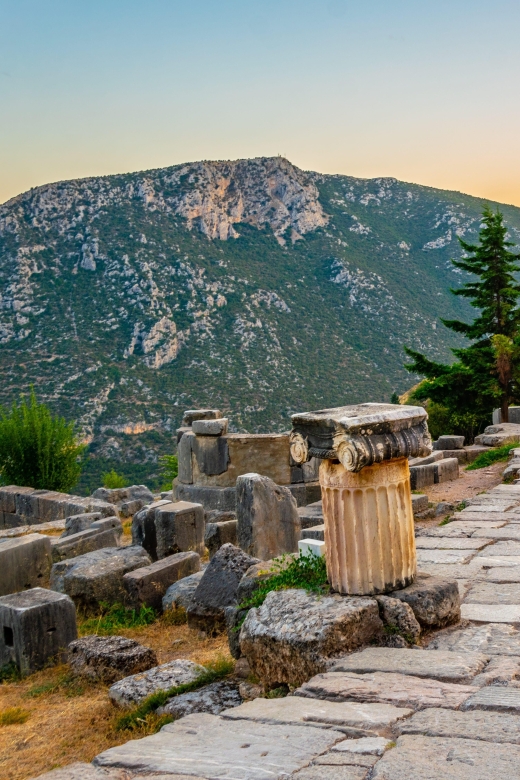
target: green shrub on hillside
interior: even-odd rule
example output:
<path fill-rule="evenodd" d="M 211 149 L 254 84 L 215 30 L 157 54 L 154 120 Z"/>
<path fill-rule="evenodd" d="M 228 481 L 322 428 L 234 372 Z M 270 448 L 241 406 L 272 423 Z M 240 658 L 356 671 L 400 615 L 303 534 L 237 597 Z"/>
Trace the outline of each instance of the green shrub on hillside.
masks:
<path fill-rule="evenodd" d="M 468 466 L 466 470 L 475 470 L 490 466 L 495 462 L 508 460 L 511 449 L 515 447 L 513 443 L 510 443 L 497 448 L 492 448 L 488 451 L 481 454 Z"/>
<path fill-rule="evenodd" d="M 163 480 L 163 484 L 161 488 L 164 491 L 171 490 L 173 481 L 178 476 L 178 459 L 177 455 L 165 455 L 159 458 L 160 473 Z"/>
<path fill-rule="evenodd" d="M 66 422 L 64 418 L 53 415 L 47 406 L 37 402 L 33 389 L 28 404 L 22 396 L 19 406 L 14 402 L 10 411 L 0 408 L 0 481 L 5 484 L 13 484 L 41 489 L 69 492 L 78 480 L 81 472 L 81 458 L 84 448 L 78 441 L 74 424 Z"/>
<path fill-rule="evenodd" d="M 128 483 L 124 476 L 120 475 L 113 468 L 110 472 L 106 472 L 101 475 L 103 483 L 103 487 L 110 489 L 115 489 L 127 487 Z"/>

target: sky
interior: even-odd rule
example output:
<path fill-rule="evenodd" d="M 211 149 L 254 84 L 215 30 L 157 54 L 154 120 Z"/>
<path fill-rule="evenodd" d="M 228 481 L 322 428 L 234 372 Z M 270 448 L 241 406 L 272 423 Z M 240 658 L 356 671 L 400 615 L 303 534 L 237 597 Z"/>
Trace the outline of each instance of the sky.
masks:
<path fill-rule="evenodd" d="M 520 2 L 514 0 L 196 0 L 0 0 L 0 203 L 34 186 L 65 179 L 142 170 L 204 159 L 232 159 L 282 154 L 303 169 L 365 177 L 385 176 L 520 205 Z"/>

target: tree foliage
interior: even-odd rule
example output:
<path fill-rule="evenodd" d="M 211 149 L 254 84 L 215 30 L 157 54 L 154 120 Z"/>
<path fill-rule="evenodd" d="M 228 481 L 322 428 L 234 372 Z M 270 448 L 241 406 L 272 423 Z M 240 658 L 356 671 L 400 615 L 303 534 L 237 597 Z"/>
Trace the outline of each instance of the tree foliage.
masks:
<path fill-rule="evenodd" d="M 77 483 L 81 470 L 81 456 L 85 447 L 78 440 L 74 424 L 66 422 L 64 418 L 53 415 L 46 405 L 37 401 L 33 389 L 28 403 L 22 396 L 19 405 L 14 402 L 11 410 L 0 409 L 0 479 L 5 484 L 13 484 L 35 488 L 68 492 Z"/>
<path fill-rule="evenodd" d="M 518 370 L 520 310 L 517 305 L 520 291 L 515 275 L 520 272 L 519 255 L 508 251 L 514 245 L 506 239 L 506 228 L 503 222 L 503 215 L 486 207 L 484 211 L 478 246 L 459 240 L 467 256 L 460 260 L 451 260 L 456 267 L 473 275 L 460 289 L 452 290 L 455 295 L 466 297 L 479 313 L 471 324 L 456 320 L 442 320 L 444 325 L 455 332 L 464 335 L 470 342 L 469 346 L 452 350 L 456 359 L 451 365 L 433 362 L 421 353 L 405 348 L 413 362 L 404 366 L 410 371 L 427 377 L 412 394 L 415 400 L 429 400 L 445 410 L 451 432 L 461 432 L 470 440 L 488 423 L 492 411 L 497 405 L 502 408 L 502 421 L 508 420 L 508 406 L 518 398 L 518 385 L 515 381 Z"/>

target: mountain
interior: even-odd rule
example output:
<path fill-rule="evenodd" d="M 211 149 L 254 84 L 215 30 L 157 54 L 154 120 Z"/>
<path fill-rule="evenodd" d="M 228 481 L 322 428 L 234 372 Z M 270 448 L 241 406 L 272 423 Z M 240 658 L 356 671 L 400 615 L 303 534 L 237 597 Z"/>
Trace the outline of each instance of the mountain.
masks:
<path fill-rule="evenodd" d="M 371 180 L 301 171 L 282 157 L 224 162 L 198 162 L 145 172 L 61 182 L 32 189 L 0 206 L 0 404 L 9 404 L 33 384 L 39 398 L 79 425 L 89 445 L 90 458 L 81 489 L 97 484 L 100 471 L 113 467 L 132 479 L 153 481 L 159 454 L 173 451 L 174 432 L 185 408 L 216 406 L 229 415 L 234 430 L 265 431 L 287 429 L 291 412 L 361 401 L 388 401 L 393 390 L 403 391 L 413 379 L 403 368 L 403 344 L 425 351 L 435 359 L 448 360 L 458 338 L 439 323 L 439 318 L 471 317 L 469 304 L 449 293 L 464 277 L 449 261 L 462 254 L 456 236 L 476 240 L 484 201 L 470 196 L 381 178 Z M 520 238 L 520 208 L 502 206 L 512 240 Z"/>

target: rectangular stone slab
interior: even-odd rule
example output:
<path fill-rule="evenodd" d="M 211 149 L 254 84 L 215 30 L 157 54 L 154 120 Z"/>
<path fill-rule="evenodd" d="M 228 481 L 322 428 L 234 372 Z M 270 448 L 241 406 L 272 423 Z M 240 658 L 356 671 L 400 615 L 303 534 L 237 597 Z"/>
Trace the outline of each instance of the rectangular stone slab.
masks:
<path fill-rule="evenodd" d="M 473 584 L 465 596 L 465 604 L 495 604 L 520 605 L 520 584 L 500 584 L 489 582 L 484 582 L 478 581 Z"/>
<path fill-rule="evenodd" d="M 500 686 L 487 686 L 480 689 L 479 692 L 470 697 L 462 706 L 462 710 L 470 710 L 475 709 L 490 710 L 515 713 L 520 714 L 520 688 Z"/>
<path fill-rule="evenodd" d="M 463 564 L 469 562 L 477 551 L 441 550 L 431 550 L 417 549 L 417 562 L 419 566 L 423 563 L 456 564 Z"/>
<path fill-rule="evenodd" d="M 441 537 L 432 537 L 422 536 L 416 538 L 416 549 L 439 550 L 474 550 L 478 551 L 491 544 L 492 540 L 480 538 L 469 538 L 465 537 L 461 538 L 451 536 Z"/>
<path fill-rule="evenodd" d="M 487 569 L 484 571 L 486 581 L 498 583 L 520 583 L 520 566 L 513 567 L 499 567 Z"/>
<path fill-rule="evenodd" d="M 477 559 L 473 558 L 468 564 L 443 564 L 421 563 L 419 567 L 420 573 L 429 574 L 432 576 L 437 576 L 444 579 L 463 579 L 480 577 L 483 570 L 483 566 L 482 559 Z"/>
<path fill-rule="evenodd" d="M 508 744 L 497 744 L 477 740 L 407 735 L 398 739 L 396 748 L 387 751 L 374 768 L 372 780 L 511 780 L 517 775 L 520 762 L 520 747 Z"/>
<path fill-rule="evenodd" d="M 284 725 L 274 725 L 243 720 L 232 721 L 212 715 L 202 713 L 189 715 L 164 727 L 159 733 L 109 749 L 98 755 L 93 762 L 98 767 L 121 767 L 133 772 L 164 773 L 199 776 L 224 780 L 263 780 L 280 777 L 284 773 L 288 775 L 308 764 L 312 758 L 324 752 L 345 737 L 343 733 L 330 729 Z"/>
<path fill-rule="evenodd" d="M 495 567 L 507 567 L 520 566 L 520 556 L 491 556 L 490 552 L 492 548 L 486 548 L 484 551 L 476 556 L 473 561 L 482 566 L 482 568 L 487 569 Z"/>
<path fill-rule="evenodd" d="M 520 525 L 515 523 L 513 524 L 507 524 L 506 526 L 499 528 L 481 528 L 475 531 L 472 538 L 484 538 L 503 541 L 516 541 L 520 542 Z"/>
<path fill-rule="evenodd" d="M 340 766 L 326 765 L 324 766 L 310 766 L 303 769 L 292 776 L 292 780 L 363 780 L 367 777 L 368 769 L 358 766 L 346 765 Z"/>
<path fill-rule="evenodd" d="M 334 662 L 330 667 L 330 672 L 355 672 L 361 674 L 373 672 L 386 672 L 423 677 L 450 682 L 470 683 L 473 677 L 484 669 L 489 659 L 486 655 L 476 652 L 460 652 L 433 650 L 382 648 L 373 647 L 343 657 Z"/>
<path fill-rule="evenodd" d="M 520 623 L 520 604 L 515 605 L 497 604 L 473 604 L 463 603 L 461 606 L 461 615 L 462 619 L 475 622 L 496 623 L 507 623 L 511 624 Z"/>
<path fill-rule="evenodd" d="M 520 656 L 520 632 L 511 626 L 499 624 L 488 624 L 486 625 L 474 625 L 454 630 L 439 632 L 428 645 L 428 649 L 453 650 L 460 653 L 469 652 L 481 652 L 490 656 Z"/>
<path fill-rule="evenodd" d="M 465 510 L 462 512 L 454 513 L 452 522 L 480 522 L 484 523 L 489 522 L 510 522 L 514 516 L 507 514 L 507 515 L 503 512 L 472 512 Z"/>
<path fill-rule="evenodd" d="M 367 674 L 360 674 L 345 672 L 328 672 L 312 678 L 295 691 L 295 695 L 338 701 L 383 702 L 397 706 L 418 709 L 425 707 L 435 707 L 458 708 L 471 695 L 480 689 L 475 686 L 463 685 L 399 674 L 379 672 Z"/>
<path fill-rule="evenodd" d="M 482 740 L 491 742 L 520 744 L 520 716 L 512 714 L 475 710 L 461 712 L 439 708 L 432 708 L 415 713 L 410 719 L 396 725 L 398 730 L 401 734 L 419 734 L 432 737 L 447 737 Z"/>
<path fill-rule="evenodd" d="M 484 552 L 480 553 L 478 557 L 486 556 L 493 557 L 516 557 L 520 558 L 520 543 L 512 541 L 505 541 L 501 542 L 498 542 L 487 548 Z"/>
<path fill-rule="evenodd" d="M 242 719 L 253 720 L 258 722 L 300 725 L 319 725 L 341 729 L 345 727 L 367 731 L 376 731 L 387 728 L 400 719 L 408 717 L 414 711 L 404 708 L 399 708 L 386 704 L 364 704 L 352 702 L 336 702 L 322 701 L 293 696 L 278 699 L 270 699 L 258 698 L 231 709 L 224 710 L 220 716 L 231 720 Z"/>

